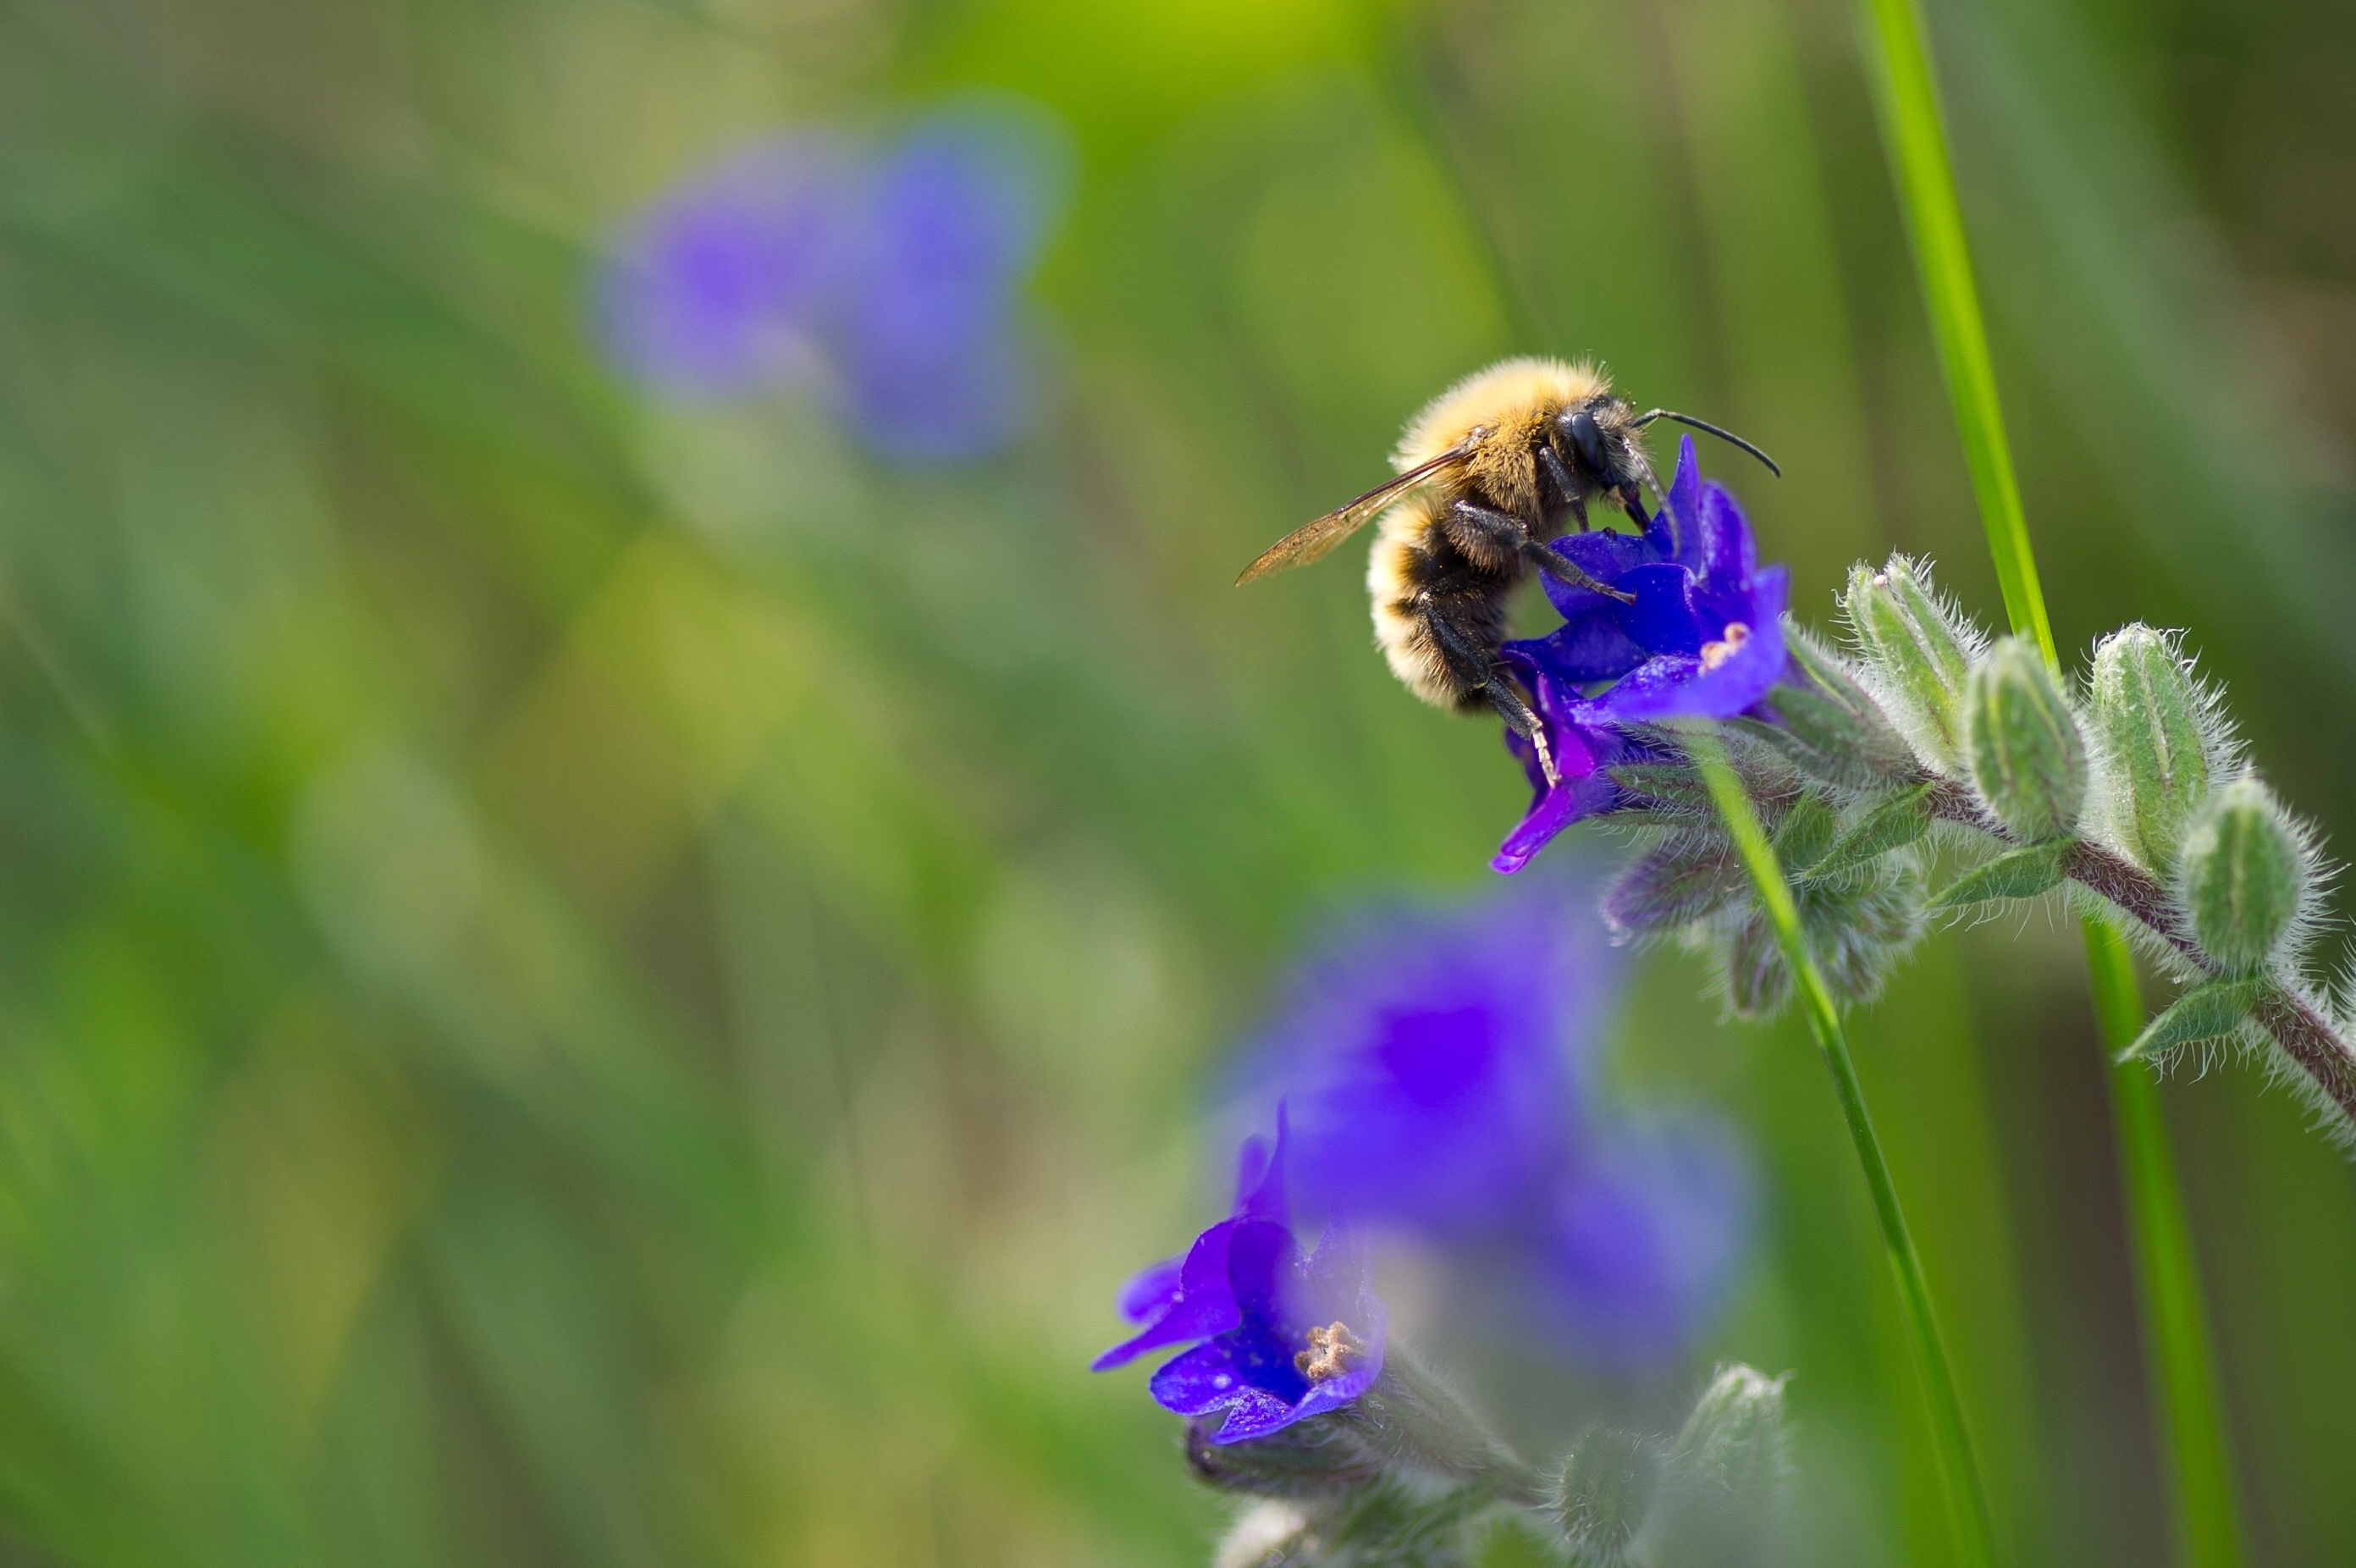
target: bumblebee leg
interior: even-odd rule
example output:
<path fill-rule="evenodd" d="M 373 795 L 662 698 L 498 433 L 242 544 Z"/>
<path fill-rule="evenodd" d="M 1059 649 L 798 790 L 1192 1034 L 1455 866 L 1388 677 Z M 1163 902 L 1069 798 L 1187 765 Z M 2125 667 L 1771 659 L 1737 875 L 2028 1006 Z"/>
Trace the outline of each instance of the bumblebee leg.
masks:
<path fill-rule="evenodd" d="M 1517 692 L 1502 678 L 1494 675 L 1482 690 L 1510 729 L 1531 741 L 1548 788 L 1558 787 L 1561 781 L 1540 721 Z"/>
<path fill-rule="evenodd" d="M 1644 507 L 1641 488 L 1634 480 L 1622 482 L 1615 492 L 1623 508 L 1640 531 L 1649 528 L 1650 520 Z"/>
<path fill-rule="evenodd" d="M 1472 560 L 1492 570 L 1504 568 L 1532 538 L 1528 528 L 1521 520 L 1496 510 L 1462 499 L 1453 501 L 1443 525 L 1451 540 Z"/>
<path fill-rule="evenodd" d="M 1521 555 L 1528 564 L 1558 580 L 1629 604 L 1634 603 L 1634 596 L 1602 585 L 1558 553 L 1530 536 L 1528 529 L 1515 518 L 1462 499 L 1453 504 L 1448 521 L 1452 538 L 1476 559 L 1484 553 L 1494 556 Z"/>
<path fill-rule="evenodd" d="M 1480 648 L 1476 640 L 1451 622 L 1444 611 L 1427 596 L 1418 607 L 1424 627 L 1450 670 L 1467 690 L 1486 699 L 1512 730 L 1531 742 L 1550 789 L 1561 782 L 1541 723 L 1517 691 L 1497 671 L 1491 657 Z"/>
<path fill-rule="evenodd" d="M 1537 448 L 1537 461 L 1555 484 L 1578 520 L 1580 532 L 1588 532 L 1590 526 L 1583 499 L 1574 478 L 1567 466 L 1550 445 L 1540 442 Z"/>
<path fill-rule="evenodd" d="M 1626 604 L 1635 604 L 1635 595 L 1602 584 L 1547 546 L 1533 540 L 1524 546 L 1523 553 L 1531 564 L 1540 572 L 1569 585 L 1584 589 Z"/>

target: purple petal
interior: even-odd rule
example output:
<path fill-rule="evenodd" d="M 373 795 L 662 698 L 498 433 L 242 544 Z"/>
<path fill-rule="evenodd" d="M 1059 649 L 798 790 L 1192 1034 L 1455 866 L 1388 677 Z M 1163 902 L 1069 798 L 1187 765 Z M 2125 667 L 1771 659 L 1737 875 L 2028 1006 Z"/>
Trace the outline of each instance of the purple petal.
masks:
<path fill-rule="evenodd" d="M 1242 1319 L 1229 1280 L 1229 1251 L 1239 1221 L 1223 1221 L 1203 1233 L 1187 1253 L 1181 1269 L 1179 1287 L 1163 1315 L 1130 1339 L 1105 1351 L 1092 1364 L 1092 1370 L 1101 1371 L 1122 1366 L 1151 1348 L 1207 1337 L 1233 1329 Z"/>
<path fill-rule="evenodd" d="M 1763 570 L 1757 575 L 1751 612 L 1760 618 L 1746 623 L 1749 634 L 1739 648 L 1711 669 L 1704 669 L 1702 659 L 1678 654 L 1657 657 L 1631 673 L 1595 703 L 1583 705 L 1577 715 L 1581 723 L 1650 722 L 1677 716 L 1731 717 L 1758 703 L 1782 673 L 1787 659 L 1780 623 L 1788 594 L 1788 574 L 1779 565 Z"/>
<path fill-rule="evenodd" d="M 1619 585 L 1635 595 L 1635 603 L 1618 607 L 1618 620 L 1631 640 L 1650 654 L 1695 653 L 1705 639 L 1694 605 L 1694 575 L 1680 565 L 1662 564 L 1638 567 L 1624 575 Z"/>
<path fill-rule="evenodd" d="M 1548 636 L 1506 644 L 1505 651 L 1517 651 L 1555 680 L 1572 686 L 1616 679 L 1644 660 L 1645 652 L 1621 627 L 1617 605 L 1599 601 L 1597 607 L 1579 613 Z"/>
<path fill-rule="evenodd" d="M 1706 525 L 1702 506 L 1703 495 L 1694 440 L 1689 435 L 1680 437 L 1679 456 L 1667 499 L 1667 507 L 1676 525 L 1678 549 L 1675 555 L 1681 563 L 1698 569 L 1706 558 L 1702 547 Z"/>
<path fill-rule="evenodd" d="M 1260 1146 L 1258 1139 L 1247 1140 L 1245 1164 L 1239 1174 L 1235 1218 L 1269 1221 L 1281 1227 L 1290 1222 L 1285 1184 L 1285 1165 L 1289 1138 L 1289 1112 L 1281 1099 L 1277 1107 L 1277 1137 L 1272 1150 L 1256 1176 L 1247 1176 Z"/>
<path fill-rule="evenodd" d="M 1226 1250 L 1227 1297 L 1242 1319 L 1280 1317 L 1282 1297 L 1300 1267 L 1301 1252 L 1289 1229 L 1281 1223 L 1253 1219 L 1237 1220 Z"/>
<path fill-rule="evenodd" d="M 1739 592 L 1750 584 L 1756 566 L 1755 541 L 1739 504 L 1726 489 L 1712 482 L 1703 487 L 1699 530 L 1704 542 L 1703 574 L 1711 593 Z"/>
<path fill-rule="evenodd" d="M 1622 573 L 1661 558 L 1661 549 L 1655 541 L 1606 529 L 1565 535 L 1550 542 L 1549 547 L 1593 579 L 1608 586 L 1616 585 Z M 1549 600 L 1566 620 L 1593 610 L 1607 608 L 1616 602 L 1593 591 L 1546 576 L 1541 579 Z"/>
<path fill-rule="evenodd" d="M 1131 1277 L 1121 1288 L 1116 1300 L 1121 1315 L 1135 1322 L 1143 1323 L 1164 1313 L 1178 1298 L 1184 1258 L 1175 1257 L 1151 1264 Z"/>
<path fill-rule="evenodd" d="M 1247 1388 L 1231 1402 L 1226 1421 L 1210 1438 L 1213 1443 L 1224 1445 L 1262 1438 L 1294 1423 L 1301 1418 L 1300 1409 L 1283 1399 L 1261 1390 Z"/>
<path fill-rule="evenodd" d="M 1505 838 L 1490 862 L 1492 870 L 1507 875 L 1521 870 L 1549 841 L 1576 822 L 1608 811 L 1617 800 L 1618 789 L 1609 778 L 1598 772 L 1582 779 L 1569 779 L 1548 790 Z"/>
<path fill-rule="evenodd" d="M 1215 1340 L 1189 1349 L 1157 1369 L 1149 1380 L 1149 1391 L 1157 1402 L 1176 1413 L 1191 1417 L 1205 1414 L 1235 1402 L 1249 1390 L 1226 1345 Z"/>

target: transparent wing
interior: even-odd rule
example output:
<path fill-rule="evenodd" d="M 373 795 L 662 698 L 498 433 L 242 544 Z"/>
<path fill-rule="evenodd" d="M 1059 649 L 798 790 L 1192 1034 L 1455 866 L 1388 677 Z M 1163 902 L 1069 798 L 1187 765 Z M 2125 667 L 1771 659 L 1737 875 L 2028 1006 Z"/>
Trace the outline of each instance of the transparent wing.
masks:
<path fill-rule="evenodd" d="M 1263 553 L 1237 578 L 1238 586 L 1282 570 L 1312 563 L 1335 548 L 1402 493 L 1467 454 L 1470 446 L 1461 444 L 1394 478 L 1293 532 Z"/>

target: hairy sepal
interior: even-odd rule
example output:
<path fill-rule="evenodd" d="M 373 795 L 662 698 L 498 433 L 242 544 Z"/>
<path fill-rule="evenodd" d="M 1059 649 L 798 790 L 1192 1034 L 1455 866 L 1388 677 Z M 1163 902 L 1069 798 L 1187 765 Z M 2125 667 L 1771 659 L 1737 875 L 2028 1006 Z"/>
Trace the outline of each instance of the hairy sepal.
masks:
<path fill-rule="evenodd" d="M 1936 785 L 1925 783 L 1887 798 L 1869 808 L 1831 844 L 1814 865 L 1802 869 L 1814 880 L 1826 880 L 1857 873 L 1884 854 L 1917 843 L 1929 833 L 1933 821 L 1932 800 Z"/>
<path fill-rule="evenodd" d="M 2090 721 L 2101 758 L 2103 825 L 2117 846 L 2147 868 L 2165 876 L 2175 869 L 2186 833 L 2209 792 L 2224 750 L 2213 703 L 2179 651 L 2175 637 L 2137 622 L 2105 638 L 2095 650 L 2090 685 Z"/>
<path fill-rule="evenodd" d="M 2251 1024 L 2253 1012 L 2269 993 L 2268 983 L 2254 979 L 2220 979 L 2192 987 L 2159 1014 L 2120 1057 L 2120 1060 L 2160 1060 L 2187 1047 L 2228 1041 L 2240 1037 Z"/>
<path fill-rule="evenodd" d="M 2015 636 L 1998 642 L 1970 671 L 1964 705 L 1966 761 L 1973 786 L 1991 815 L 2019 839 L 2035 843 L 2073 833 L 2084 805 L 2089 774 L 2086 746 L 2069 702 L 2034 644 Z"/>
<path fill-rule="evenodd" d="M 1579 1568 L 1622 1568 L 1631 1562 L 1630 1549 L 1654 1503 L 1661 1479 L 1661 1457 L 1654 1444 L 1633 1434 L 1596 1426 L 1581 1436 L 1564 1463 L 1557 1481 L 1551 1510 L 1572 1563 Z"/>
<path fill-rule="evenodd" d="M 1893 554 L 1879 573 L 1862 564 L 1853 569 L 1841 601 L 1852 644 L 1890 719 L 1906 738 L 1923 765 L 1952 776 L 1960 770 L 1963 739 L 1960 703 L 1967 673 L 1984 641 L 1977 630 L 1931 586 L 1926 569 L 1901 554 Z"/>
<path fill-rule="evenodd" d="M 1665 841 L 1638 854 L 1607 888 L 1601 904 L 1606 920 L 1622 937 L 1658 935 L 1694 923 L 1723 909 L 1749 887 L 1740 857 L 1730 843 L 1716 833 L 1677 832 Z"/>
<path fill-rule="evenodd" d="M 1932 901 L 1933 909 L 1954 909 L 1990 901 L 2037 897 L 2061 886 L 2062 862 L 2070 843 L 2062 840 L 2015 849 L 1965 873 L 1939 893 Z"/>

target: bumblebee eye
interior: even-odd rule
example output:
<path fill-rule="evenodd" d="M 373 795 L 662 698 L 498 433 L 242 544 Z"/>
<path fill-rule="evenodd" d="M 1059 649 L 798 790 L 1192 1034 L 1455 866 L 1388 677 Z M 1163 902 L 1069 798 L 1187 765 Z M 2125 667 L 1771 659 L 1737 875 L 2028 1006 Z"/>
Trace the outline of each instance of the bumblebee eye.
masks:
<path fill-rule="evenodd" d="M 1581 467 L 1592 475 L 1602 475 L 1606 470 L 1604 437 L 1597 423 L 1590 413 L 1582 409 L 1571 413 L 1563 422 L 1566 435 Z"/>

